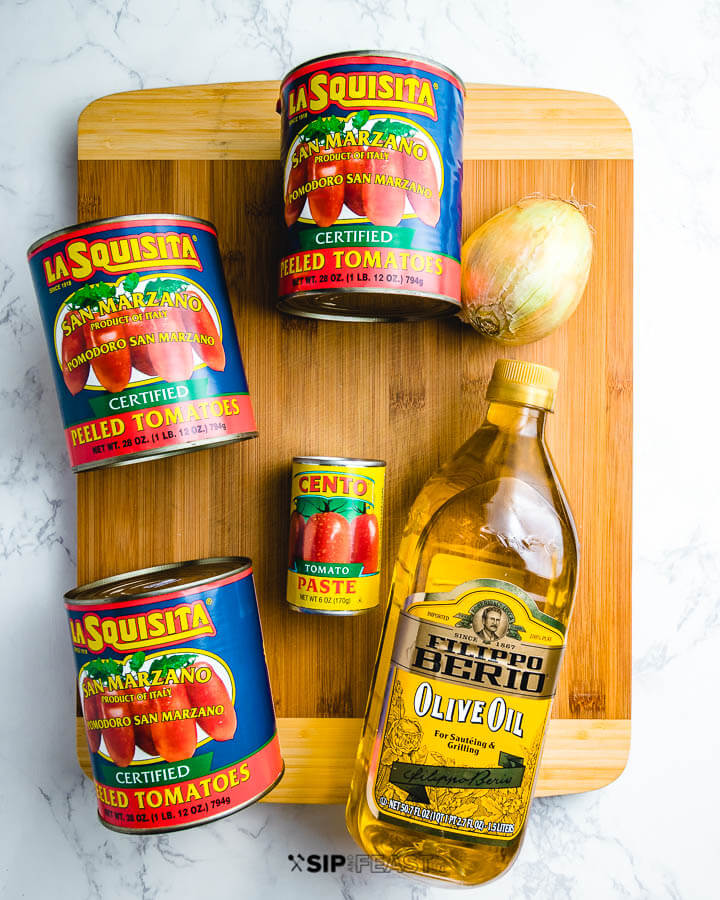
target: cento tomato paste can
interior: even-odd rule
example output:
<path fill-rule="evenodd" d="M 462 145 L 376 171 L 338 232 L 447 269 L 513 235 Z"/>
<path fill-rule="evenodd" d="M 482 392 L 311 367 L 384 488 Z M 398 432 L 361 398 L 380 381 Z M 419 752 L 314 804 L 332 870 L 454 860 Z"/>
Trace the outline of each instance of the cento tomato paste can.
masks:
<path fill-rule="evenodd" d="M 223 273 L 216 232 L 211 223 L 188 217 L 164 214 L 127 216 L 77 225 L 41 239 L 28 250 L 29 262 L 45 327 L 72 466 L 75 471 L 127 463 L 256 436 L 256 426 Z"/>
<path fill-rule="evenodd" d="M 295 611 L 336 615 L 354 615 L 376 607 L 379 601 L 381 546 L 385 465 L 384 461 L 329 457 L 295 457 L 293 461 L 287 588 L 287 601 Z"/>
<path fill-rule="evenodd" d="M 431 318 L 456 313 L 460 306 L 461 199 L 464 86 L 456 74 L 437 63 L 393 52 L 355 51 L 315 59 L 292 70 L 282 82 L 278 109 L 282 118 L 282 158 L 286 241 L 279 272 L 279 309 L 296 315 L 357 321 L 387 321 Z"/>
<path fill-rule="evenodd" d="M 143 833 L 166 831 L 195 825 L 232 813 L 258 800 L 277 784 L 283 772 L 250 560 L 245 557 L 201 560 L 137 571 L 79 587 L 64 595 L 78 675 L 78 684 L 101 821 L 113 830 Z"/>

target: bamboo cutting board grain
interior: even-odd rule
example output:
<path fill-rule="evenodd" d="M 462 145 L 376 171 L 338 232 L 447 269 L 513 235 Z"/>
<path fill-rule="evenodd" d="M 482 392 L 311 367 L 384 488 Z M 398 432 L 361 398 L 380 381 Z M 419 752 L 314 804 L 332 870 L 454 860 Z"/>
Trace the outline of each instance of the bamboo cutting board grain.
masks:
<path fill-rule="evenodd" d="M 469 85 L 466 106 L 464 234 L 519 198 L 536 192 L 582 200 L 596 234 L 590 283 L 578 311 L 564 327 L 538 344 L 509 350 L 486 341 L 456 320 L 384 325 L 353 325 L 285 317 L 274 309 L 282 219 L 276 82 L 261 82 L 149 90 L 106 97 L 88 106 L 79 120 L 79 220 L 147 212 L 172 212 L 210 219 L 217 229 L 260 434 L 257 440 L 122 468 L 85 472 L 78 477 L 78 577 L 81 582 L 149 565 L 228 553 L 253 557 L 268 660 L 287 772 L 269 801 L 344 802 L 384 611 L 350 619 L 297 615 L 284 602 L 290 463 L 294 454 L 387 458 L 386 531 L 383 555 L 385 592 L 406 514 L 423 481 L 480 425 L 485 391 L 495 358 L 507 355 L 555 366 L 561 374 L 559 395 L 547 436 L 578 524 L 582 550 L 581 577 L 566 657 L 540 772 L 539 794 L 571 793 L 603 786 L 620 774 L 626 762 L 630 736 L 632 354 L 632 148 L 630 126 L 619 109 L 606 98 L 568 92 Z M 78 756 L 88 772 L 88 751 L 79 719 Z"/>

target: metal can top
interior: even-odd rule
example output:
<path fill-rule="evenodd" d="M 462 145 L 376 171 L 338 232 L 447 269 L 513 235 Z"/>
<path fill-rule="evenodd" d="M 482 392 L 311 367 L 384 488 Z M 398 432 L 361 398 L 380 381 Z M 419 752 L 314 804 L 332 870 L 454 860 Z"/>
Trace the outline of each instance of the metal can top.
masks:
<path fill-rule="evenodd" d="M 46 244 L 51 243 L 67 234 L 71 234 L 79 229 L 98 226 L 109 226 L 119 223 L 138 223 L 161 220 L 195 222 L 208 228 L 217 236 L 217 232 L 213 223 L 198 217 L 173 213 L 154 213 L 150 214 L 125 215 L 91 220 L 74 224 L 50 233 L 36 240 L 27 250 L 28 258 L 33 255 Z"/>
<path fill-rule="evenodd" d="M 251 568 L 252 563 L 248 557 L 223 557 L 200 559 L 146 568 L 98 580 L 69 590 L 64 596 L 66 604 L 94 604 L 100 602 L 114 603 L 119 599 L 126 600 L 160 596 L 189 588 L 200 587 L 221 577 L 230 577 Z"/>
<path fill-rule="evenodd" d="M 363 49 L 357 49 L 322 55 L 308 60 L 294 67 L 283 77 L 280 88 L 281 93 L 287 83 L 300 71 L 316 64 L 336 59 L 372 57 L 395 59 L 411 63 L 415 62 L 427 67 L 431 67 L 455 81 L 464 96 L 466 92 L 465 82 L 450 68 L 432 59 L 421 55 L 395 50 Z"/>
<path fill-rule="evenodd" d="M 340 467 L 385 467 L 387 463 L 383 460 L 373 460 L 357 458 L 331 457 L 329 456 L 297 456 L 293 458 L 293 462 L 305 464 L 333 465 Z"/>

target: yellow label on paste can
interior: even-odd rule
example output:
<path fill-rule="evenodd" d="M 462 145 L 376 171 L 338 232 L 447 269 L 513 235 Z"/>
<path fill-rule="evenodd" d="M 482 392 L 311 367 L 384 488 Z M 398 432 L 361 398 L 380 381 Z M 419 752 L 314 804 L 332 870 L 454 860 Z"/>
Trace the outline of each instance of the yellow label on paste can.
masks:
<path fill-rule="evenodd" d="M 326 457 L 297 457 L 293 460 L 287 590 L 287 602 L 298 611 L 338 615 L 352 615 L 374 608 L 379 602 L 380 563 L 385 465 L 383 461 Z"/>

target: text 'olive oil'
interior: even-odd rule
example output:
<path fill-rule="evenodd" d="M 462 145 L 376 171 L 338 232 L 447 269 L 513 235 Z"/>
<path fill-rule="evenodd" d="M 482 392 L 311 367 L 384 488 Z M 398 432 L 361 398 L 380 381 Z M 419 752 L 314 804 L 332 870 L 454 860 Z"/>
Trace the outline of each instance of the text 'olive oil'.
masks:
<path fill-rule="evenodd" d="M 365 851 L 392 868 L 468 886 L 484 883 L 503 873 L 515 859 L 523 837 L 573 603 L 578 565 L 578 544 L 573 520 L 544 440 L 545 416 L 553 407 L 558 375 L 554 370 L 527 362 L 498 360 L 488 390 L 489 411 L 481 427 L 444 467 L 427 482 L 413 505 L 400 546 L 346 813 L 350 833 Z"/>

